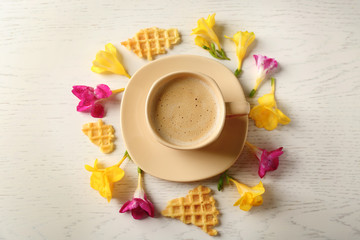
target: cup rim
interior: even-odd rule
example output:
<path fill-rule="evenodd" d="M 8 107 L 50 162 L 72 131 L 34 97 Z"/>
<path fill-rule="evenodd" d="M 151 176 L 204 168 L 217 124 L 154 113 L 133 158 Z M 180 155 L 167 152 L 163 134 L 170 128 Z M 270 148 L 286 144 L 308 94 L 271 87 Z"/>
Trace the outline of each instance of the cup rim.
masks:
<path fill-rule="evenodd" d="M 155 139 L 159 142 L 165 146 L 175 149 L 184 150 L 192 150 L 201 148 L 206 146 L 210 144 L 216 140 L 220 135 L 225 124 L 226 110 L 224 99 L 221 91 L 218 85 L 215 80 L 205 74 L 200 72 L 186 71 L 176 71 L 165 75 L 156 80 L 152 85 L 150 89 L 146 98 L 145 107 L 145 114 L 146 122 L 150 131 Z M 170 142 L 164 139 L 155 129 L 153 121 L 152 122 L 153 117 L 151 116 L 152 112 L 153 100 L 164 85 L 165 85 L 172 80 L 185 75 L 195 76 L 199 78 L 208 84 L 215 92 L 216 97 L 218 101 L 219 111 L 218 122 L 210 135 L 203 140 L 197 143 L 192 143 L 188 145 L 179 145 Z"/>

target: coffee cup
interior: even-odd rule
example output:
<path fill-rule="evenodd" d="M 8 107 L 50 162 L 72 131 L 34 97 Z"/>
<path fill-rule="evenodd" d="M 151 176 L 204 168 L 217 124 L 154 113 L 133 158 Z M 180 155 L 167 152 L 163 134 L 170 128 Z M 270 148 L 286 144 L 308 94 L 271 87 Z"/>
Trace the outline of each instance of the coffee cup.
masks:
<path fill-rule="evenodd" d="M 196 72 L 179 71 L 168 74 L 160 78 L 154 82 L 150 89 L 146 100 L 145 109 L 146 121 L 150 131 L 157 141 L 164 145 L 175 149 L 188 150 L 196 149 L 204 147 L 215 141 L 220 135 L 224 126 L 226 117 L 234 117 L 248 114 L 250 110 L 249 103 L 245 101 L 237 102 L 225 102 L 220 89 L 216 82 L 210 77 L 202 73 Z"/>

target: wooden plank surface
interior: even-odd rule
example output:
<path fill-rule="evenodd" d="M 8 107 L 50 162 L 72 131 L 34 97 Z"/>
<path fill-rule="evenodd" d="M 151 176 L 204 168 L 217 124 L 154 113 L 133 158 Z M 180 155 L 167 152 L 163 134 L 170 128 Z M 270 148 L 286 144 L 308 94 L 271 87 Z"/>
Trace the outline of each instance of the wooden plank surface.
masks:
<path fill-rule="evenodd" d="M 2 128 L 0 136 L 0 239 L 211 239 L 199 229 L 159 215 L 169 199 L 185 196 L 189 189 L 201 184 L 213 189 L 220 213 L 219 239 L 360 239 L 360 160 L 358 153 L 360 138 L 360 59 L 360 1 L 350 0 L 297 1 L 293 0 L 261 1 L 109 1 L 88 1 L 2 0 L 0 6 L 0 124 Z M 280 70 L 274 75 L 277 80 L 276 95 L 278 107 L 293 120 L 290 124 L 270 132 L 255 127 L 252 120 L 249 125 L 248 141 L 261 147 L 271 149 L 283 146 L 285 151 L 278 170 L 267 175 L 263 181 L 266 189 L 263 205 L 246 212 L 232 206 L 239 196 L 234 186 L 227 186 L 223 192 L 216 191 L 217 177 L 195 183 L 173 183 L 145 174 L 145 188 L 156 209 L 156 217 L 139 221 L 133 220 L 130 215 L 117 213 L 123 203 L 131 198 L 137 182 L 136 166 L 127 160 L 122 166 L 126 173 L 124 179 L 115 185 L 115 195 L 110 204 L 89 186 L 90 173 L 83 168 L 86 163 L 92 165 L 96 158 L 110 166 L 118 161 L 126 149 L 121 138 L 119 113 L 121 94 L 106 103 L 107 114 L 104 121 L 115 126 L 117 149 L 111 154 L 102 154 L 81 132 L 81 125 L 94 120 L 89 115 L 76 112 L 77 99 L 71 93 L 72 86 L 81 84 L 93 86 L 104 82 L 114 89 L 127 86 L 128 79 L 122 76 L 99 75 L 89 71 L 97 51 L 104 49 L 105 44 L 111 42 L 119 49 L 129 73 L 133 74 L 147 63 L 121 46 L 120 42 L 133 36 L 139 29 L 147 27 L 178 28 L 183 41 L 166 55 L 191 54 L 210 57 L 207 52 L 195 45 L 190 34 L 198 19 L 216 11 L 216 32 L 220 35 L 232 35 L 241 29 L 256 32 L 256 41 L 243 66 L 244 73 L 238 78 L 247 95 L 254 85 L 256 72 L 252 54 L 263 54 L 278 59 Z M 237 162 L 228 172 L 237 179 L 251 186 L 258 183 L 257 162 L 246 147 Z M 221 36 L 221 42 L 232 61 L 221 61 L 233 71 L 237 66 L 234 44 Z M 268 80 L 262 85 L 257 96 L 270 92 L 270 84 Z M 252 105 L 257 104 L 255 99 L 248 99 Z"/>

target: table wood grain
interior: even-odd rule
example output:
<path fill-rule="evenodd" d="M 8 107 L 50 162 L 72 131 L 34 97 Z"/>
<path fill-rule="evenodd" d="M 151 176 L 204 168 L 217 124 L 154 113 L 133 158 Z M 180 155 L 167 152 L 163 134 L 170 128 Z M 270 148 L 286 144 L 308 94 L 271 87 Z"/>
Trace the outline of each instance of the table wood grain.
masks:
<path fill-rule="evenodd" d="M 213 239 L 194 226 L 183 224 L 175 220 L 162 217 L 160 213 L 170 199 L 186 195 L 189 190 L 200 184 L 211 187 L 220 213 L 217 239 L 360 239 L 360 160 L 358 151 L 360 139 L 360 2 L 355 0 L 338 0 L 302 1 L 297 0 L 255 1 L 172 1 L 119 1 L 69 0 L 57 1 L 35 0 L 0 0 L 0 123 L 1 128 L 0 141 L 0 239 Z M 111 154 L 102 154 L 81 131 L 82 124 L 95 120 L 88 115 L 76 112 L 77 99 L 71 93 L 72 86 L 81 84 L 93 86 L 102 83 L 107 84 L 113 89 L 125 87 L 129 80 L 122 76 L 95 74 L 89 70 L 97 52 L 110 42 L 118 48 L 128 72 L 132 74 L 147 63 L 123 47 L 120 42 L 131 37 L 141 28 L 156 26 L 162 28 L 177 27 L 181 33 L 182 43 L 157 59 L 168 55 L 191 54 L 210 57 L 207 52 L 195 45 L 190 34 L 198 18 L 216 12 L 216 32 L 220 35 L 232 35 L 241 29 L 256 32 L 256 41 L 243 66 L 244 71 L 239 80 L 246 94 L 254 85 L 256 70 L 251 54 L 263 54 L 278 59 L 280 70 L 274 75 L 277 79 L 276 94 L 278 107 L 292 119 L 291 123 L 270 132 L 255 127 L 252 120 L 249 125 L 248 141 L 260 147 L 270 149 L 284 146 L 285 155 L 281 156 L 279 170 L 267 174 L 263 181 L 266 190 L 263 204 L 246 213 L 233 205 L 239 196 L 234 186 L 228 186 L 221 192 L 216 191 L 217 177 L 194 183 L 177 183 L 165 181 L 145 174 L 145 188 L 156 209 L 155 217 L 137 221 L 128 214 L 117 213 L 125 201 L 130 199 L 136 187 L 136 165 L 128 159 L 122 166 L 126 173 L 125 178 L 115 185 L 114 196 L 110 204 L 89 186 L 90 173 L 83 168 L 86 163 L 92 165 L 96 157 L 108 166 L 117 163 L 126 149 L 121 137 L 119 109 L 121 102 L 121 93 L 106 103 L 105 123 L 114 125 L 116 132 L 116 150 Z M 236 179 L 248 185 L 258 184 L 257 162 L 246 147 L 241 155 L 229 172 Z M 233 71 L 237 66 L 234 44 L 221 36 L 221 41 L 231 61 L 220 61 Z M 270 84 L 268 80 L 261 87 L 257 96 L 270 92 Z M 255 99 L 248 99 L 252 105 L 257 104 Z"/>

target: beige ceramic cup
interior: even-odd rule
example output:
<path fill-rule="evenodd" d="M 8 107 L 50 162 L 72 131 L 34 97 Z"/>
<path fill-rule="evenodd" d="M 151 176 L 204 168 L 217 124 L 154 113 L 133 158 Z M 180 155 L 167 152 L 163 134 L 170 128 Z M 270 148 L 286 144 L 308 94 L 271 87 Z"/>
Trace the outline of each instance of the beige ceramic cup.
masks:
<path fill-rule="evenodd" d="M 190 150 L 204 147 L 215 141 L 220 135 L 224 126 L 226 117 L 231 117 L 245 115 L 249 114 L 250 108 L 249 103 L 245 101 L 241 102 L 225 102 L 220 89 L 215 80 L 204 74 L 196 72 L 190 72 L 181 71 L 168 74 L 162 77 L 153 83 L 146 98 L 145 111 L 147 125 L 155 139 L 162 144 L 173 149 Z"/>

